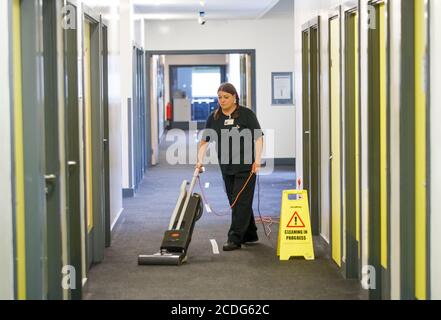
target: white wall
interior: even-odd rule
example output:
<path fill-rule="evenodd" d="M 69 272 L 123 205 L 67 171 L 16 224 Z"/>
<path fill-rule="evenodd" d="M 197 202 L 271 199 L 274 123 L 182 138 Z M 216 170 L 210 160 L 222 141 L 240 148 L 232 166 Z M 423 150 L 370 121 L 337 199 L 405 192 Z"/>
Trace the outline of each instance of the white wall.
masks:
<path fill-rule="evenodd" d="M 121 126 L 122 142 L 123 188 L 133 188 L 133 170 L 129 173 L 129 159 L 128 112 L 128 99 L 133 97 L 133 90 L 132 86 L 133 78 L 132 68 L 133 64 L 133 44 L 134 34 L 133 30 L 134 26 L 132 19 L 133 15 L 133 10 L 130 0 L 120 0 L 119 12 L 120 16 L 119 24 L 120 54 L 120 79 L 119 79 L 121 86 Z M 132 175 L 132 185 L 129 185 L 129 176 Z M 131 118 L 130 120 L 132 124 L 133 129 L 133 122 Z M 131 150 L 133 150 L 133 144 L 132 142 Z"/>
<path fill-rule="evenodd" d="M 441 139 L 441 128 L 439 124 L 439 119 L 441 119 L 441 109 L 438 104 L 441 100 L 441 93 L 438 86 L 441 82 L 441 65 L 439 57 L 441 56 L 441 40 L 439 36 L 439 30 L 441 30 L 441 1 L 431 1 L 431 27 L 431 59 L 430 63 L 431 81 L 431 106 L 430 110 L 431 128 L 431 147 L 430 151 L 431 155 L 431 173 L 430 177 L 431 181 L 431 192 L 430 196 L 431 200 L 431 224 L 430 234 L 431 234 L 430 252 L 431 262 L 430 268 L 431 272 L 431 299 L 441 299 L 441 248 L 439 244 L 441 243 L 441 202 L 439 196 L 441 193 L 441 170 L 440 166 L 441 160 L 441 149 L 435 146 Z"/>
<path fill-rule="evenodd" d="M 9 71 L 9 27 L 9 1 L 0 1 L 0 52 L 3 52 L 0 56 L 0 93 L 0 145 L 2 148 L 2 154 L 0 160 L 0 223 L 0 300 L 14 299 L 13 264 L 13 235 L 11 175 L 11 143 L 10 108 L 11 104 L 10 95 L 10 81 L 11 79 Z"/>
<path fill-rule="evenodd" d="M 145 44 L 147 50 L 205 50 L 238 49 L 256 49 L 256 73 L 257 115 L 263 129 L 275 129 L 275 158 L 292 158 L 296 157 L 295 146 L 295 108 L 291 106 L 271 106 L 271 72 L 284 72 L 294 71 L 293 20 L 292 11 L 279 15 L 274 14 L 259 20 L 209 21 L 204 26 L 200 26 L 196 21 L 146 21 Z"/>
<path fill-rule="evenodd" d="M 142 43 L 141 36 L 142 20 L 135 20 L 133 23 L 133 40 L 138 46 L 142 46 L 141 41 Z"/>
<path fill-rule="evenodd" d="M 123 107 L 121 96 L 121 87 L 120 76 L 122 71 L 120 50 L 119 46 L 120 36 L 120 29 L 119 21 L 115 18 L 107 20 L 108 32 L 108 49 L 109 53 L 108 60 L 108 68 L 109 108 L 109 141 L 110 157 L 109 161 L 110 165 L 110 203 L 111 225 L 114 225 L 118 216 L 122 210 L 122 190 L 123 186 L 122 181 L 123 177 L 122 154 L 122 140 L 123 134 L 121 117 L 122 119 Z"/>

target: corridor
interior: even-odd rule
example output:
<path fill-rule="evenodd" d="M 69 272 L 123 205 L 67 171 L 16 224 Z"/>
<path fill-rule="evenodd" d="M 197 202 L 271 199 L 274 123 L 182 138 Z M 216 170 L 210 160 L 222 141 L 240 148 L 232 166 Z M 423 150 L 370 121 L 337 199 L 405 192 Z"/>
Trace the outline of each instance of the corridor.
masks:
<path fill-rule="evenodd" d="M 441 89 L 441 0 L 0 0 L 0 273 L 0 300 L 192 300 L 196 305 L 198 300 L 441 300 L 441 150 L 436 143 L 441 140 Z M 221 167 L 209 161 L 193 193 L 181 185 L 208 160 L 221 160 Z M 257 222 L 259 242 L 243 243 L 256 237 L 251 211 Z M 157 266 L 160 262 L 176 266 Z"/>
<path fill-rule="evenodd" d="M 209 182 L 209 188 L 204 190 L 208 200 L 219 216 L 204 210 L 204 215 L 196 224 L 188 255 L 188 262 L 181 266 L 137 266 L 137 254 L 145 253 L 152 254 L 158 251 L 164 232 L 168 226 L 170 217 L 179 194 L 179 187 L 184 179 L 189 179 L 193 171 L 193 166 L 171 166 L 166 163 L 165 155 L 168 143 L 162 142 L 160 152 L 160 164 L 147 172 L 135 197 L 124 200 L 124 210 L 113 231 L 111 247 L 106 250 L 103 262 L 92 268 L 84 292 L 84 299 L 207 300 L 311 300 L 362 299 L 365 291 L 357 280 L 345 280 L 331 260 L 325 246 L 321 242 L 319 237 L 315 237 L 315 246 L 316 260 L 293 259 L 282 263 L 276 256 L 278 224 L 272 224 L 269 238 L 265 236 L 262 224 L 258 224 L 260 242 L 247 245 L 240 250 L 229 252 L 222 251 L 231 219 L 229 213 L 221 175 L 217 165 L 210 165 L 201 177 L 205 189 L 205 183 Z M 260 176 L 260 210 L 263 217 L 278 218 L 282 191 L 294 187 L 295 176 L 290 166 L 279 166 L 270 176 Z M 259 218 L 258 207 L 258 193 L 256 189 L 253 207 L 256 219 Z M 211 239 L 216 240 L 220 253 L 214 254 Z M 155 181 L 154 186 L 147 181 Z M 195 192 L 201 193 L 198 187 Z"/>

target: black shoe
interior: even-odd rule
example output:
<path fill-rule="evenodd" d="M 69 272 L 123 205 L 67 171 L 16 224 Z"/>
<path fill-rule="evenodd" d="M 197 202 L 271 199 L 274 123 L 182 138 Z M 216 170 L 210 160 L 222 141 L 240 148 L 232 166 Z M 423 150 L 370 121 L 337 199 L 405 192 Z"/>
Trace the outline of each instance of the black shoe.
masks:
<path fill-rule="evenodd" d="M 244 238 L 243 244 L 244 243 L 255 243 L 259 241 L 259 240 L 258 236 L 254 236 L 256 237 Z"/>
<path fill-rule="evenodd" d="M 231 242 L 228 242 L 223 245 L 223 251 L 231 251 L 236 250 L 241 248 L 241 246 L 242 245 Z"/>

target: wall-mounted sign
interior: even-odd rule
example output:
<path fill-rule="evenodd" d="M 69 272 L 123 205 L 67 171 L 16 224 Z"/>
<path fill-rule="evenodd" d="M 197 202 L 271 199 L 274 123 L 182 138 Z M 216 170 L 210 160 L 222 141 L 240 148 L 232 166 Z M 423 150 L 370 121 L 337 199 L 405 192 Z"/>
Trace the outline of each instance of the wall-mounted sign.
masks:
<path fill-rule="evenodd" d="M 293 77 L 292 72 L 277 72 L 279 73 L 272 72 L 272 105 L 294 105 L 293 92 Z"/>

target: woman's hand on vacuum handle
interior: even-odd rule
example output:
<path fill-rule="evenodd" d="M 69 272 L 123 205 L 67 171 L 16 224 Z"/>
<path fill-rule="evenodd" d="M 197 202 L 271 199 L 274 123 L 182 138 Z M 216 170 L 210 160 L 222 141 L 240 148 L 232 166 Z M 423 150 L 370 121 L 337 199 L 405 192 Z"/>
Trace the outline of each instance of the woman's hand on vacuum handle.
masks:
<path fill-rule="evenodd" d="M 263 146 L 263 137 L 261 137 L 255 142 L 256 156 L 255 161 L 252 166 L 252 172 L 256 175 L 259 171 L 261 167 L 261 161 Z"/>
<path fill-rule="evenodd" d="M 196 169 L 198 169 L 200 173 L 202 173 L 204 169 L 203 168 L 203 164 L 199 162 L 197 162 L 195 168 Z"/>
<path fill-rule="evenodd" d="M 254 162 L 252 166 L 252 173 L 257 174 L 259 171 L 261 167 L 261 164 L 257 162 Z"/>
<path fill-rule="evenodd" d="M 203 166 L 204 157 L 208 147 L 208 142 L 202 140 L 199 146 L 197 158 L 197 162 L 195 168 L 196 169 L 198 169 L 200 173 L 202 173 L 204 169 Z"/>

